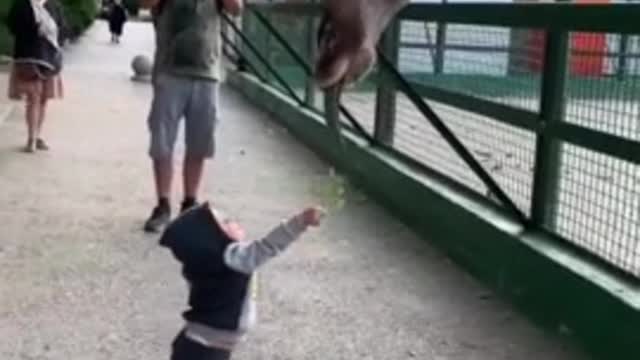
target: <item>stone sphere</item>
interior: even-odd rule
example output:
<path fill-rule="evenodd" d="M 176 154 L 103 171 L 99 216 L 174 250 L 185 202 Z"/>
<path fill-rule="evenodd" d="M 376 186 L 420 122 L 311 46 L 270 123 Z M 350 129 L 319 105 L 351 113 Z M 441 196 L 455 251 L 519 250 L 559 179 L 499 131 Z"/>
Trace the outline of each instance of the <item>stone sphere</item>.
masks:
<path fill-rule="evenodd" d="M 147 77 L 151 75 L 152 71 L 152 66 L 153 68 L 152 62 L 147 56 L 143 55 L 137 55 L 133 60 L 131 65 L 134 72 L 135 76 L 140 77 Z"/>

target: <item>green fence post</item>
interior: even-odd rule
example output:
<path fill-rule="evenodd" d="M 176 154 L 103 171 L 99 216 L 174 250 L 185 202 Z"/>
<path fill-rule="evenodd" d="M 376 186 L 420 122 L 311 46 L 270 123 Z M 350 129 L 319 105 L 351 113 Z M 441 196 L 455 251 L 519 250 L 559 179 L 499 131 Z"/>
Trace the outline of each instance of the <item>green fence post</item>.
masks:
<path fill-rule="evenodd" d="M 341 140 L 340 116 L 339 101 L 338 92 L 334 89 L 331 89 L 324 92 L 324 99 L 325 117 L 327 125 L 332 131 L 334 136 L 335 136 L 336 142 L 340 144 Z"/>
<path fill-rule="evenodd" d="M 309 15 L 306 20 L 306 50 L 308 62 L 313 65 L 317 52 L 316 35 L 317 21 L 315 17 L 311 15 Z M 313 76 L 306 76 L 305 102 L 309 107 L 314 108 L 316 100 L 316 89 L 315 82 Z"/>
<path fill-rule="evenodd" d="M 619 50 L 617 65 L 616 74 L 617 78 L 621 81 L 625 79 L 627 67 L 627 62 L 629 43 L 629 34 L 622 34 L 619 39 L 620 43 Z"/>
<path fill-rule="evenodd" d="M 447 24 L 442 22 L 438 22 L 436 30 L 436 39 L 434 61 L 434 74 L 442 74 L 444 71 L 444 62 L 445 56 L 446 40 Z"/>
<path fill-rule="evenodd" d="M 242 20 L 242 30 L 248 38 L 255 39 L 255 47 L 263 54 L 265 53 L 263 45 L 265 40 L 264 35 L 267 32 L 262 32 L 258 31 L 259 24 L 256 22 L 254 16 L 249 12 L 244 12 Z M 268 84 L 269 80 L 269 74 L 265 67 L 257 58 L 251 50 L 246 42 L 240 40 L 240 43 L 243 54 L 246 54 L 247 58 L 251 63 L 255 64 L 256 70 L 263 77 Z"/>
<path fill-rule="evenodd" d="M 385 72 L 378 68 L 378 74 L 376 102 L 375 125 L 374 136 L 376 140 L 384 144 L 392 145 L 394 137 L 394 133 L 396 118 L 396 90 L 395 83 L 391 77 Z M 398 19 L 390 24 L 383 37 L 381 43 L 381 49 L 385 56 L 396 68 L 398 67 L 401 23 Z"/>
<path fill-rule="evenodd" d="M 565 86 L 566 82 L 569 47 L 569 32 L 549 31 L 547 35 L 545 48 L 544 67 L 541 92 L 540 115 L 542 131 L 537 137 L 532 204 L 532 219 L 535 224 L 554 229 L 558 202 L 558 187 L 561 174 L 561 158 L 562 144 L 548 132 L 551 124 L 564 121 L 565 109 Z"/>
<path fill-rule="evenodd" d="M 241 23 L 241 28 L 243 32 L 249 36 L 251 35 L 251 29 L 249 21 L 249 16 L 246 11 L 242 14 Z M 244 42 L 240 41 L 238 44 L 240 50 L 249 60 L 250 61 L 252 60 L 252 56 L 248 50 L 247 46 Z M 259 71 L 259 68 L 255 70 Z"/>
<path fill-rule="evenodd" d="M 256 23 L 262 31 L 259 31 L 263 40 L 262 42 L 258 41 L 257 43 L 260 50 L 270 64 L 275 64 L 273 57 L 274 53 L 273 44 L 273 40 L 270 32 L 266 30 L 262 24 L 257 20 Z M 266 77 L 268 82 L 273 85 L 274 77 L 272 73 L 266 70 Z M 271 14 L 265 14 L 265 18 L 272 24 L 272 18 Z"/>
<path fill-rule="evenodd" d="M 434 59 L 433 60 L 434 74 L 438 75 L 444 73 L 444 68 L 445 54 L 446 42 L 447 24 L 443 22 L 438 22 L 436 25 L 436 39 Z M 448 1 L 446 0 L 441 0 L 442 4 L 446 5 Z"/>

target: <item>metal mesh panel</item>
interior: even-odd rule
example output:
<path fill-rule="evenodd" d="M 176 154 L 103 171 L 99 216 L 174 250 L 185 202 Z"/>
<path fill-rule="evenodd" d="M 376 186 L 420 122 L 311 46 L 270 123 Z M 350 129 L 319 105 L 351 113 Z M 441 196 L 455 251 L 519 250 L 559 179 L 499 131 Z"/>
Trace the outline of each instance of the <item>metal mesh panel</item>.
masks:
<path fill-rule="evenodd" d="M 304 98 L 305 84 L 307 77 L 302 67 L 297 63 L 295 59 L 278 40 L 273 34 L 271 34 L 261 23 L 262 29 L 267 35 L 267 55 L 269 62 L 283 77 L 290 86 L 295 89 L 302 99 Z M 270 22 L 292 47 L 298 51 L 303 57 L 306 53 L 306 22 L 301 18 L 288 15 L 278 14 L 270 14 L 266 15 Z M 274 81 L 279 87 L 283 86 Z"/>
<path fill-rule="evenodd" d="M 625 271 L 640 277 L 640 167 L 616 158 L 571 145 L 563 145 L 562 150 L 562 169 L 559 187 L 559 200 L 556 217 L 556 229 L 563 237 Z M 572 33 L 570 38 L 567 74 L 565 121 L 599 131 L 638 141 L 640 137 L 640 112 L 637 98 L 640 94 L 638 80 L 639 71 L 636 57 L 640 50 L 637 36 L 627 37 L 615 34 L 595 33 Z"/>
<path fill-rule="evenodd" d="M 242 18 L 242 31 L 245 36 L 252 41 L 253 44 L 260 50 L 264 52 L 264 50 L 258 41 L 263 40 L 259 35 L 260 25 L 252 14 L 247 13 Z M 264 67 L 250 49 L 248 45 L 238 36 L 236 39 L 236 44 L 248 62 L 250 62 L 260 74 L 264 76 L 267 73 Z"/>
<path fill-rule="evenodd" d="M 376 105 L 376 95 L 375 91 L 348 91 L 343 94 L 341 101 L 344 106 L 371 136 L 374 133 Z M 345 125 L 350 126 L 344 116 L 341 116 L 341 120 Z"/>
<path fill-rule="evenodd" d="M 345 88 L 341 97 L 341 102 L 344 106 L 362 126 L 368 134 L 373 135 L 375 126 L 377 91 L 376 71 L 372 71 L 367 77 L 357 84 Z M 341 120 L 345 125 L 350 126 L 345 117 L 341 115 Z"/>
<path fill-rule="evenodd" d="M 517 108 L 539 112 L 545 38 L 544 32 L 525 29 L 450 24 L 440 28 L 434 23 L 402 21 L 398 68 L 418 92 L 431 88 L 466 95 Z M 640 166 L 569 144 L 563 144 L 557 190 L 558 202 L 552 206 L 554 219 L 553 230 L 568 240 L 623 270 L 640 277 Z M 640 110 L 638 77 L 640 73 L 640 37 L 615 34 L 571 33 L 565 92 L 566 105 L 564 121 L 640 142 Z M 525 214 L 529 215 L 532 196 L 536 135 L 484 116 L 427 99 L 426 100 Z M 398 95 L 396 112 L 395 149 L 493 201 L 485 186 L 405 96 Z M 304 96 L 307 77 L 289 54 L 256 19 L 244 20 L 251 37 L 297 93 Z M 342 102 L 368 132 L 373 133 L 375 126 L 377 75 L 375 71 L 369 78 L 343 93 Z M 271 21 L 290 44 L 312 63 L 308 49 L 308 28 L 318 26 L 301 17 L 271 14 Z M 322 93 L 318 91 L 315 97 L 316 108 L 323 109 Z M 270 75 L 269 81 L 282 89 Z"/>
<path fill-rule="evenodd" d="M 636 165 L 572 145 L 564 145 L 562 157 L 562 173 L 559 185 L 559 201 L 557 211 L 556 230 L 568 240 L 598 255 L 616 266 L 640 277 L 640 166 Z"/>
<path fill-rule="evenodd" d="M 302 65 L 297 62 L 295 58 L 266 26 L 260 22 L 252 12 L 248 12 L 245 16 L 244 26 L 243 30 L 262 54 L 293 91 L 297 94 L 300 99 L 305 99 L 307 82 L 309 78 Z M 271 24 L 284 39 L 307 63 L 311 64 L 309 44 L 307 36 L 309 31 L 315 31 L 315 29 L 309 29 L 315 25 L 310 23 L 308 18 L 285 14 L 264 14 Z M 278 81 L 274 75 L 267 70 L 266 66 L 262 65 L 256 56 L 252 55 L 248 57 L 268 82 L 272 86 L 287 94 L 285 86 Z M 323 109 L 322 94 L 318 92 L 313 105 L 319 110 Z M 245 54 L 251 54 L 250 50 L 245 47 Z"/>
<path fill-rule="evenodd" d="M 523 212 L 529 214 L 532 187 L 535 143 L 535 135 L 498 122 L 492 119 L 465 111 L 443 104 L 427 100 L 434 110 L 508 194 Z M 395 142 L 395 148 L 406 154 L 483 195 L 490 197 L 484 185 L 428 122 L 406 97 L 400 96 L 398 103 L 397 124 Z"/>
<path fill-rule="evenodd" d="M 487 190 L 485 186 L 454 152 L 439 134 L 406 97 L 401 95 L 397 101 L 398 106 L 397 111 L 394 145 L 395 149 L 406 155 L 411 157 L 446 176 L 472 189 L 481 194 L 486 194 Z"/>
<path fill-rule="evenodd" d="M 568 69 L 566 121 L 597 130 L 635 140 L 640 140 L 640 104 L 638 100 L 640 93 L 640 83 L 637 78 L 640 73 L 640 40 L 638 36 L 627 36 L 599 33 L 573 33 L 571 37 Z"/>
<path fill-rule="evenodd" d="M 453 24 L 438 24 L 403 20 L 401 30 L 400 60 L 399 67 L 402 73 L 415 84 L 430 86 L 494 101 L 502 104 L 535 111 L 539 109 L 540 76 L 544 46 L 544 36 L 539 32 L 523 29 L 512 29 L 500 27 L 477 26 Z"/>
<path fill-rule="evenodd" d="M 306 23 L 307 31 L 311 32 L 310 34 L 313 39 L 313 44 L 307 41 L 307 45 L 305 47 L 306 51 L 302 53 L 303 57 L 306 61 L 309 66 L 313 67 L 315 61 L 314 52 L 317 45 L 316 42 L 316 38 L 319 26 L 320 20 L 317 16 L 306 16 L 304 17 L 299 17 Z M 324 92 L 319 89 L 316 86 L 313 91 L 314 93 L 314 100 L 312 106 L 315 109 L 321 112 L 324 112 Z M 313 52 L 310 46 L 313 46 Z M 306 36 L 309 36 L 308 32 Z"/>

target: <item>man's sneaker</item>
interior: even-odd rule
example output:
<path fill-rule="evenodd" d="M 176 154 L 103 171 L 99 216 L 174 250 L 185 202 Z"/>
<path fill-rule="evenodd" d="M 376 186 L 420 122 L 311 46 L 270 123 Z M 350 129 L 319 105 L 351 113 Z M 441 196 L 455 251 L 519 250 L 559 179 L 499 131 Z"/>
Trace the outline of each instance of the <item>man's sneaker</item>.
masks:
<path fill-rule="evenodd" d="M 183 201 L 181 205 L 181 209 L 180 212 L 181 214 L 199 205 L 198 204 L 196 201 Z"/>
<path fill-rule="evenodd" d="M 144 232 L 156 233 L 162 231 L 166 225 L 170 222 L 171 212 L 169 208 L 164 207 L 160 206 L 156 206 L 153 211 L 150 217 L 146 222 L 144 226 Z"/>

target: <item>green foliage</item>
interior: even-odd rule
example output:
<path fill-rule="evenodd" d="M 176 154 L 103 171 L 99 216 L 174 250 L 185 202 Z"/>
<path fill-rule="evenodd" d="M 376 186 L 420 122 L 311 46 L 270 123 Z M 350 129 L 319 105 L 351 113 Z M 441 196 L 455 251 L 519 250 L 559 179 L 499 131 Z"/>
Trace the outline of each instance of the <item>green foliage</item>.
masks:
<path fill-rule="evenodd" d="M 310 188 L 310 192 L 317 203 L 330 213 L 334 213 L 343 209 L 347 203 L 361 203 L 367 201 L 367 197 L 344 177 L 335 173 L 335 169 L 331 168 L 326 176 L 321 176 L 312 180 Z"/>
<path fill-rule="evenodd" d="M 7 28 L 5 24 L 7 15 L 11 2 L 6 0 L 1 0 L 0 3 L 0 55 L 8 55 L 11 53 L 12 45 L 12 39 Z"/>
<path fill-rule="evenodd" d="M 123 0 L 123 4 L 127 11 L 131 16 L 138 16 L 140 9 L 140 7 L 139 0 Z"/>
<path fill-rule="evenodd" d="M 62 33 L 64 39 L 70 37 L 72 38 L 80 36 L 93 22 L 96 17 L 98 10 L 98 4 L 96 0 L 49 0 L 52 1 L 57 1 L 61 7 L 64 19 L 64 24 L 58 24 Z M 13 40 L 5 24 L 9 9 L 14 0 L 0 0 L 0 55 L 10 55 L 12 47 Z"/>
<path fill-rule="evenodd" d="M 345 178 L 334 174 L 332 170 L 328 176 L 319 178 L 311 184 L 311 192 L 318 204 L 330 212 L 341 210 L 344 206 L 346 202 L 346 196 L 348 184 Z"/>
<path fill-rule="evenodd" d="M 97 15 L 98 11 L 98 2 L 95 0 L 59 0 L 64 7 L 67 24 L 68 29 L 71 37 L 76 37 L 80 35 L 90 26 L 91 26 Z"/>

